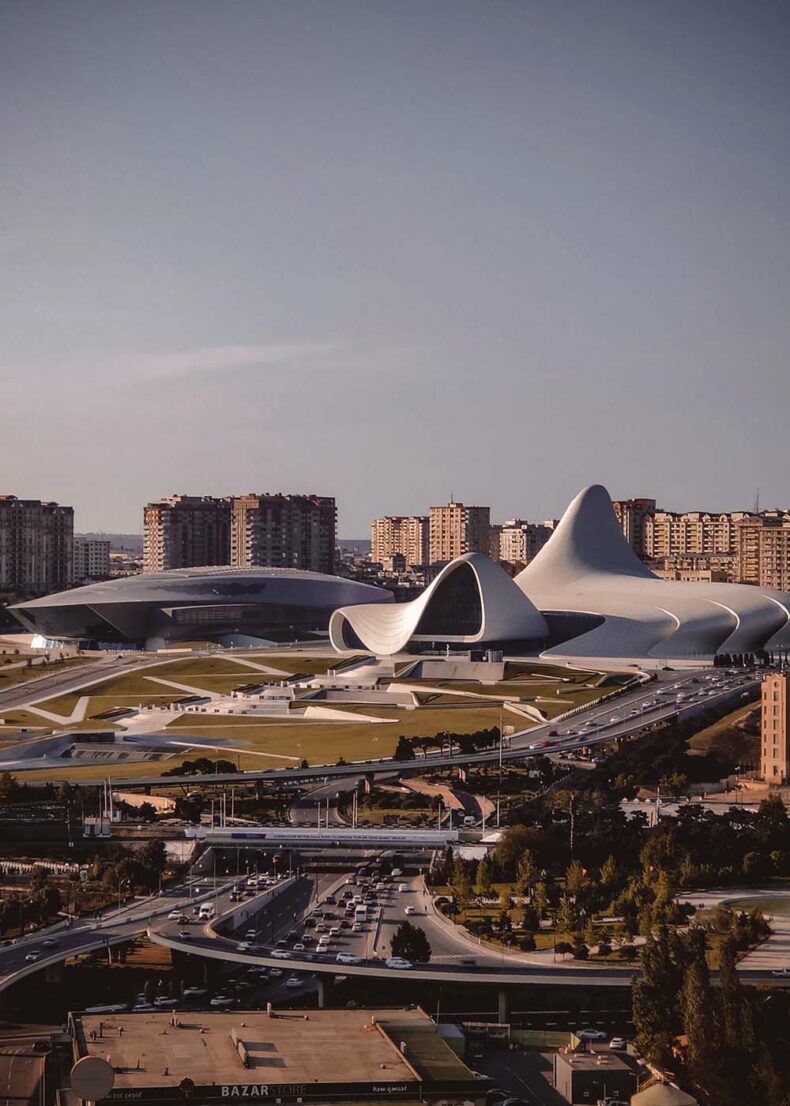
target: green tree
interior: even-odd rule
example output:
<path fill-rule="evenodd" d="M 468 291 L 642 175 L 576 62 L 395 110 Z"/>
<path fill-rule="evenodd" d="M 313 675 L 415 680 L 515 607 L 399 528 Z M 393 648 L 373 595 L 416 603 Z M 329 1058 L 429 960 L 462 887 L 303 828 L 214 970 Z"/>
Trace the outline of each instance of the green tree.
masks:
<path fill-rule="evenodd" d="M 490 893 L 492 885 L 492 868 L 490 860 L 485 856 L 479 860 L 476 870 L 476 874 L 474 890 L 478 896 L 485 897 Z"/>
<path fill-rule="evenodd" d="M 401 922 L 392 937 L 390 943 L 392 955 L 404 958 L 414 963 L 426 963 L 430 960 L 432 953 L 431 946 L 423 929 L 413 925 L 407 920 Z"/>
<path fill-rule="evenodd" d="M 530 895 L 538 877 L 538 868 L 530 850 L 526 850 L 523 854 L 518 862 L 517 869 L 517 889 L 520 894 L 525 895 Z"/>

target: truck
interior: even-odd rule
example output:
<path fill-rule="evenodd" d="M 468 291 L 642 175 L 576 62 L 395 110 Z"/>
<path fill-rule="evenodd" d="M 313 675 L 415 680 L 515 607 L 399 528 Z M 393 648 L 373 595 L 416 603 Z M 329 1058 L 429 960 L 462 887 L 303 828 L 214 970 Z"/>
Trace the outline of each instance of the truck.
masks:
<path fill-rule="evenodd" d="M 355 906 L 354 917 L 355 922 L 366 922 L 368 919 L 368 907 L 364 904 L 358 904 Z"/>
<path fill-rule="evenodd" d="M 200 920 L 209 920 L 214 917 L 215 911 L 214 903 L 205 902 L 200 905 L 198 916 Z"/>

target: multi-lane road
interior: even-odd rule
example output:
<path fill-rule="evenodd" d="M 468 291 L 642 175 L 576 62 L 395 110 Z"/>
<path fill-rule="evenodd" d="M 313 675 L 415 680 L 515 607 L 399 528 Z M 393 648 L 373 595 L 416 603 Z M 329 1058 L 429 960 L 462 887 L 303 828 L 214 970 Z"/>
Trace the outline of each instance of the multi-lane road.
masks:
<path fill-rule="evenodd" d="M 411 761 L 399 761 L 383 758 L 320 766 L 252 770 L 211 774 L 199 777 L 202 784 L 229 784 L 252 781 L 324 783 L 360 775 L 373 776 L 397 772 L 402 775 L 428 771 L 437 767 L 464 766 L 502 761 L 520 760 L 539 755 L 572 751 L 583 747 L 604 744 L 620 737 L 625 737 L 646 726 L 697 712 L 706 707 L 711 709 L 751 697 L 760 677 L 746 672 L 709 668 L 676 672 L 661 672 L 658 679 L 606 701 L 575 711 L 563 720 L 546 722 L 517 732 L 493 747 L 472 754 L 430 752 Z M 143 776 L 123 781 L 126 787 L 194 785 L 195 776 Z M 73 779 L 74 786 L 97 786 L 105 778 Z M 190 736 L 185 732 L 181 736 L 185 742 Z"/>
<path fill-rule="evenodd" d="M 604 964 L 580 964 L 574 961 L 546 962 L 545 955 L 506 953 L 481 944 L 438 915 L 420 876 L 391 878 L 382 886 L 362 891 L 358 876 L 350 872 L 313 881 L 301 877 L 290 881 L 262 908 L 253 908 L 242 918 L 222 913 L 212 922 L 185 927 L 165 920 L 149 927 L 151 939 L 180 952 L 250 967 L 285 970 L 297 977 L 314 974 L 320 978 L 344 975 L 396 980 L 419 979 L 436 982 L 502 986 L 533 984 L 628 986 L 635 968 Z M 407 919 L 424 929 L 433 949 L 430 962 L 405 968 L 387 967 L 391 938 L 400 923 Z M 354 931 L 354 919 L 344 911 L 351 893 L 370 896 L 369 919 Z M 744 982 L 775 980 L 768 970 L 742 971 Z M 317 939 L 325 933 L 331 942 L 326 952 L 317 952 Z"/>

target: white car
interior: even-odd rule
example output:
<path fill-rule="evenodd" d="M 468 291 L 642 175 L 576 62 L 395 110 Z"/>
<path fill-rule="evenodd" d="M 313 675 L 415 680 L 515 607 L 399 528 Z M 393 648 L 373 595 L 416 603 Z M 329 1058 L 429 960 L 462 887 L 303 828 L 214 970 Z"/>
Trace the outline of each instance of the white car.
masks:
<path fill-rule="evenodd" d="M 241 941 L 237 946 L 238 951 L 248 951 L 252 947 L 250 942 L 246 941 Z"/>
<path fill-rule="evenodd" d="M 282 969 L 276 967 L 269 969 L 268 974 L 271 978 L 279 978 L 283 973 Z"/>
<path fill-rule="evenodd" d="M 412 962 L 402 957 L 393 956 L 384 961 L 387 968 L 402 970 L 411 969 L 413 966 Z"/>
<path fill-rule="evenodd" d="M 405 915 L 413 915 L 417 913 L 416 908 L 412 905 L 408 905 L 405 909 Z"/>
<path fill-rule="evenodd" d="M 290 959 L 291 954 L 288 950 L 278 949 L 273 949 L 270 954 L 271 957 L 277 959 Z"/>
<path fill-rule="evenodd" d="M 182 912 L 180 910 L 171 910 L 168 915 L 168 920 L 175 921 L 180 921 Z"/>
<path fill-rule="evenodd" d="M 772 971 L 772 976 L 782 978 L 790 977 L 790 968 L 786 968 L 776 969 Z"/>
<path fill-rule="evenodd" d="M 25 957 L 26 962 L 34 962 L 40 959 L 40 953 L 36 952 L 30 952 Z"/>
<path fill-rule="evenodd" d="M 339 952 L 336 956 L 336 962 L 342 964 L 350 964 L 350 965 L 362 963 L 363 958 L 349 953 Z"/>
<path fill-rule="evenodd" d="M 613 1050 L 622 1051 L 627 1051 L 627 1042 L 625 1038 L 619 1037 L 613 1037 L 609 1043 L 609 1048 Z"/>
<path fill-rule="evenodd" d="M 576 1037 L 581 1041 L 594 1042 L 606 1040 L 607 1034 L 601 1030 L 599 1030 L 592 1028 L 583 1028 L 575 1031 Z"/>
<path fill-rule="evenodd" d="M 398 891 L 401 892 L 407 892 L 409 889 L 408 885 L 404 883 L 402 883 L 398 885 Z"/>
<path fill-rule="evenodd" d="M 298 942 L 293 945 L 293 952 L 304 952 L 306 947 L 303 942 Z"/>
<path fill-rule="evenodd" d="M 234 998 L 220 995 L 210 999 L 209 1004 L 211 1007 L 218 1008 L 226 1008 L 235 1005 L 236 1001 Z"/>
<path fill-rule="evenodd" d="M 329 937 L 338 936 L 341 934 L 341 930 L 340 926 L 332 926 L 329 930 Z"/>
<path fill-rule="evenodd" d="M 297 976 L 291 976 L 285 981 L 285 986 L 289 988 L 296 988 L 301 986 L 303 981 Z"/>

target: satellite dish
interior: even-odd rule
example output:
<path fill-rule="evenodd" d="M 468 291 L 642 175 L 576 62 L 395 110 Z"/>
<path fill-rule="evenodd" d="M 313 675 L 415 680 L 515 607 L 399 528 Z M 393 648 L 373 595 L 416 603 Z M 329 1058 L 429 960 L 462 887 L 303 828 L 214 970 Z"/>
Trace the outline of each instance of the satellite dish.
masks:
<path fill-rule="evenodd" d="M 98 1056 L 87 1056 L 80 1059 L 71 1069 L 71 1090 L 84 1102 L 95 1102 L 106 1097 L 112 1089 L 114 1084 L 114 1069 L 108 1061 Z"/>

